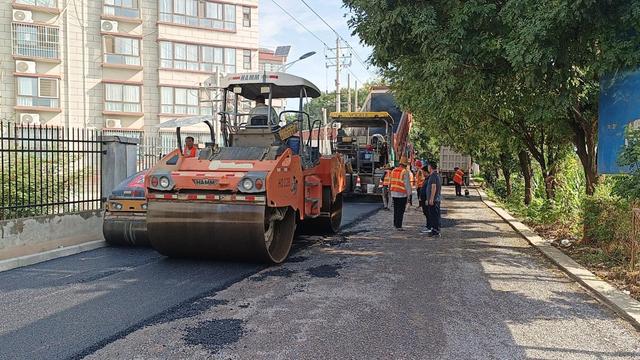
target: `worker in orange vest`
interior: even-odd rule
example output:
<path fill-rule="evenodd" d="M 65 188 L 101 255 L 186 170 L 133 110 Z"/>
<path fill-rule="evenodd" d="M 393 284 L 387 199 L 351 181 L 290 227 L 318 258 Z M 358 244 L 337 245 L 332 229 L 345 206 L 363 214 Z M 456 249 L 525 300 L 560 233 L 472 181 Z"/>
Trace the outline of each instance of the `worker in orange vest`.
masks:
<path fill-rule="evenodd" d="M 195 157 L 197 153 L 197 149 L 194 145 L 194 138 L 190 136 L 187 136 L 185 140 L 185 147 L 183 151 L 183 156 L 188 158 Z"/>
<path fill-rule="evenodd" d="M 385 172 L 382 179 L 381 180 L 382 194 L 383 204 L 383 209 L 388 210 L 390 209 L 390 192 L 391 172 L 391 168 L 389 164 L 385 165 Z"/>
<path fill-rule="evenodd" d="M 409 171 L 407 168 L 408 163 L 407 158 L 403 156 L 400 161 L 398 166 L 390 173 L 390 189 L 394 210 L 394 227 L 398 230 L 402 230 L 403 219 L 406 208 L 409 195 L 412 193 L 412 186 L 410 180 Z"/>
<path fill-rule="evenodd" d="M 422 169 L 423 165 L 421 161 L 420 160 L 416 160 L 415 164 L 414 164 L 416 169 L 415 180 L 415 188 L 416 188 L 418 192 L 419 208 L 422 208 L 422 204 L 420 203 L 421 199 L 420 200 L 419 190 L 421 189 L 426 177 L 425 175 L 425 171 Z"/>
<path fill-rule="evenodd" d="M 411 187 L 411 190 L 408 197 L 408 203 L 411 207 L 413 205 L 413 201 L 412 203 L 413 197 L 413 190 L 415 187 L 415 177 L 413 172 L 409 166 L 407 169 L 408 170 Z"/>
<path fill-rule="evenodd" d="M 461 188 L 464 182 L 464 171 L 457 167 L 454 168 L 455 173 L 453 179 L 454 184 L 455 186 L 455 190 L 456 196 L 462 196 Z"/>

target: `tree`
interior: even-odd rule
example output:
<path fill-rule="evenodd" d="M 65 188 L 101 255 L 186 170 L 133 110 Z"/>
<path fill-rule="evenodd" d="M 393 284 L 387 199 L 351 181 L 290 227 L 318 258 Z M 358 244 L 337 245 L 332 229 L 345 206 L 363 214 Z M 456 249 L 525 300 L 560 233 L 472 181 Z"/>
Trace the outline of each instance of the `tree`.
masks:
<path fill-rule="evenodd" d="M 640 35 L 640 0 L 621 2 L 591 2 L 519 0 L 477 2 L 357 0 L 344 0 L 352 12 L 350 24 L 365 43 L 373 48 L 371 59 L 391 81 L 401 103 L 414 111 L 447 121 L 457 121 L 461 112 L 479 120 L 488 116 L 519 138 L 535 161 L 539 163 L 547 181 L 547 197 L 553 197 L 554 176 L 559 159 L 566 153 L 569 139 L 575 149 L 585 171 L 587 193 L 592 193 L 597 181 L 596 164 L 597 99 L 599 79 L 605 74 L 612 73 L 637 65 L 640 59 L 639 39 Z"/>

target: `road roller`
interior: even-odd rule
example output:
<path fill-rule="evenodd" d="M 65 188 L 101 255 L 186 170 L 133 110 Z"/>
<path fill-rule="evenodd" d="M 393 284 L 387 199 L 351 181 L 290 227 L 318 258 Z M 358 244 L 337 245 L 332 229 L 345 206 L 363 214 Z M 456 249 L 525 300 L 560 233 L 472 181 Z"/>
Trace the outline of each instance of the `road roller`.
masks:
<path fill-rule="evenodd" d="M 103 226 L 103 232 L 105 239 L 110 245 L 123 246 L 148 246 L 149 242 L 146 233 L 146 222 L 147 202 L 144 181 L 146 171 L 141 171 L 127 178 L 116 187 L 109 196 L 106 203 Z"/>
<path fill-rule="evenodd" d="M 320 131 L 305 131 L 303 137 L 303 129 L 319 130 L 323 123 L 319 120 L 313 120 L 303 109 L 304 99 L 320 97 L 321 91 L 308 80 L 287 73 L 265 72 L 233 74 L 221 79 L 216 90 L 222 93 L 221 110 L 216 117 L 205 116 L 168 120 L 161 127 L 175 127 L 178 145 L 176 149 L 162 158 L 149 172 L 145 179 L 148 200 L 147 229 L 151 246 L 162 254 L 171 257 L 189 257 L 271 263 L 276 264 L 285 261 L 290 251 L 297 227 L 307 232 L 332 233 L 339 231 L 342 215 L 342 194 L 345 188 L 344 162 L 338 154 L 320 154 Z M 204 123 L 209 129 L 212 138 L 195 154 L 182 148 L 181 128 L 197 124 Z M 297 99 L 298 109 L 276 112 L 272 105 L 275 99 Z M 240 112 L 240 104 L 254 101 L 257 105 L 249 111 Z"/>

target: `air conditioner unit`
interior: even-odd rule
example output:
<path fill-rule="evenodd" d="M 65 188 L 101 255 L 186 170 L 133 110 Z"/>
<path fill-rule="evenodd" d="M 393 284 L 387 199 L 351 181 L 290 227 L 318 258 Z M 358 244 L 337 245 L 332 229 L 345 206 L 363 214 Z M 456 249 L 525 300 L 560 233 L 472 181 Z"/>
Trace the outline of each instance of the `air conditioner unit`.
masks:
<path fill-rule="evenodd" d="M 118 22 L 116 21 L 105 20 L 101 20 L 101 30 L 105 32 L 118 32 Z"/>
<path fill-rule="evenodd" d="M 13 21 L 31 23 L 33 22 L 32 16 L 32 12 L 31 11 L 14 9 L 13 12 Z"/>
<path fill-rule="evenodd" d="M 35 74 L 36 72 L 36 63 L 32 61 L 17 60 L 15 64 L 16 72 L 21 73 L 26 73 Z"/>
<path fill-rule="evenodd" d="M 21 113 L 20 116 L 20 121 L 21 125 L 40 125 L 40 115 L 35 113 Z"/>
<path fill-rule="evenodd" d="M 122 127 L 121 120 L 119 119 L 106 119 L 106 128 L 120 128 Z"/>

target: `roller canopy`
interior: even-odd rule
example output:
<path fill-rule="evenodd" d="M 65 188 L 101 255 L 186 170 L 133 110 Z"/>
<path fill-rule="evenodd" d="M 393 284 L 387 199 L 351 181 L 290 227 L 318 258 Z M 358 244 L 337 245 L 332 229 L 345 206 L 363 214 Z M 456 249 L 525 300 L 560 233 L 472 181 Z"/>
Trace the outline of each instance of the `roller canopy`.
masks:
<path fill-rule="evenodd" d="M 343 127 L 380 127 L 384 128 L 388 125 L 394 125 L 394 120 L 388 112 L 331 112 L 330 117 L 335 121 L 341 123 Z"/>
<path fill-rule="evenodd" d="M 250 100 L 255 100 L 259 95 L 268 98 L 270 94 L 262 92 L 262 87 L 272 84 L 272 98 L 278 99 L 283 98 L 299 98 L 301 89 L 306 90 L 306 97 L 316 98 L 322 95 L 320 90 L 311 82 L 303 78 L 286 73 L 272 72 L 267 72 L 263 73 L 252 73 L 232 74 L 222 79 L 220 87 L 232 92 L 234 92 L 234 88 L 239 87 L 242 89 L 241 96 Z"/>
<path fill-rule="evenodd" d="M 168 128 L 185 127 L 199 124 L 205 122 L 203 121 L 208 121 L 212 122 L 214 119 L 214 117 L 210 115 L 206 115 L 202 116 L 197 116 L 182 118 L 178 118 L 169 120 L 160 124 L 159 127 L 162 128 Z"/>

